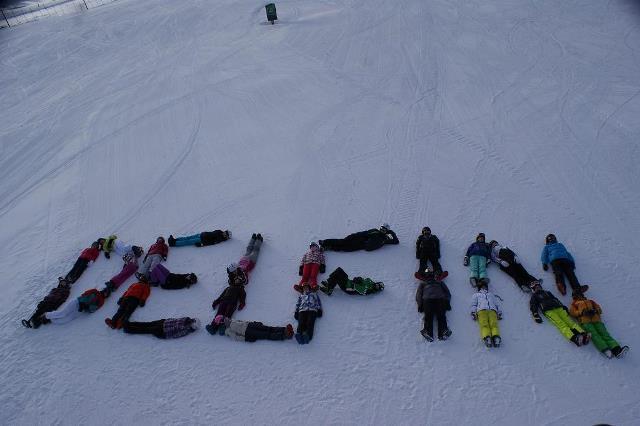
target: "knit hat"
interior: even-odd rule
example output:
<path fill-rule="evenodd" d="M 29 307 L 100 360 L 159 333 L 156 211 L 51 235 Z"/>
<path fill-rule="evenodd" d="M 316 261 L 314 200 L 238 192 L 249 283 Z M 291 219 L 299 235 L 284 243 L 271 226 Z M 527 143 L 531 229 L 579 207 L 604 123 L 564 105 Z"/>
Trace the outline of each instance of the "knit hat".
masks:
<path fill-rule="evenodd" d="M 238 268 L 239 267 L 237 263 L 233 262 L 231 262 L 227 267 L 227 272 L 230 273 L 234 273 Z"/>
<path fill-rule="evenodd" d="M 191 320 L 191 324 L 190 326 L 193 331 L 195 331 L 200 327 L 200 323 L 199 319 L 195 318 L 192 318 Z"/>

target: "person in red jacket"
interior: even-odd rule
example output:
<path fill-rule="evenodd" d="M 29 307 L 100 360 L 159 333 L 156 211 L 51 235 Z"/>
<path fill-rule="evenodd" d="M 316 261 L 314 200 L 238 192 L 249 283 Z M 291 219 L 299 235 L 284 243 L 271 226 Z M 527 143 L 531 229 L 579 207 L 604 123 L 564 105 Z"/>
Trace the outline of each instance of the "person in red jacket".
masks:
<path fill-rule="evenodd" d="M 325 258 L 322 250 L 316 242 L 312 242 L 310 245 L 310 250 L 306 252 L 301 261 L 299 268 L 299 275 L 302 277 L 298 284 L 293 286 L 295 290 L 301 293 L 304 285 L 309 284 L 311 291 L 318 291 L 317 279 L 318 273 L 325 273 Z"/>
<path fill-rule="evenodd" d="M 93 242 L 90 248 L 87 248 L 83 250 L 72 268 L 69 272 L 64 279 L 67 283 L 72 284 L 76 282 L 87 268 L 90 262 L 94 262 L 98 258 L 99 254 L 99 242 Z"/>
<path fill-rule="evenodd" d="M 105 323 L 113 329 L 121 329 L 125 321 L 126 323 L 132 314 L 138 306 L 144 307 L 146 301 L 150 294 L 150 284 L 144 281 L 140 281 L 131 285 L 118 301 L 119 308 L 116 314 L 111 318 L 106 318 Z"/>
<path fill-rule="evenodd" d="M 153 270 L 155 266 L 161 263 L 162 261 L 167 259 L 169 248 L 164 239 L 161 235 L 149 249 L 142 264 L 137 271 L 136 276 L 139 280 L 149 281 L 149 271 Z"/>

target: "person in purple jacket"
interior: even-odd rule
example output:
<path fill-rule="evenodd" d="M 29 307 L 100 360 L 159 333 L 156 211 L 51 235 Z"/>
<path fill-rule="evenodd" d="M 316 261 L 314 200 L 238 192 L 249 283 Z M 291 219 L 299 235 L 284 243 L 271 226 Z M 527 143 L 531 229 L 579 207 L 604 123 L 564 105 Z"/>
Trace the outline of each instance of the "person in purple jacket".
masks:
<path fill-rule="evenodd" d="M 125 322 L 123 326 L 124 332 L 130 334 L 151 334 L 160 339 L 169 339 L 182 337 L 196 331 L 199 327 L 199 320 L 195 318 L 185 317 L 180 318 L 170 318 L 147 322 Z"/>
<path fill-rule="evenodd" d="M 589 286 L 580 284 L 575 274 L 575 262 L 573 257 L 563 244 L 558 242 L 555 234 L 548 234 L 545 240 L 546 244 L 541 253 L 541 260 L 544 270 L 548 271 L 548 264 L 551 264 L 558 290 L 562 295 L 566 295 L 566 288 L 564 279 L 565 275 L 573 290 L 582 293 L 586 292 Z"/>
<path fill-rule="evenodd" d="M 472 286 L 476 287 L 479 282 L 487 284 L 490 282 L 486 272 L 486 265 L 490 262 L 491 256 L 491 247 L 485 240 L 485 233 L 479 233 L 476 238 L 476 241 L 470 245 L 464 258 L 464 266 L 469 266 L 471 274 L 470 281 Z"/>

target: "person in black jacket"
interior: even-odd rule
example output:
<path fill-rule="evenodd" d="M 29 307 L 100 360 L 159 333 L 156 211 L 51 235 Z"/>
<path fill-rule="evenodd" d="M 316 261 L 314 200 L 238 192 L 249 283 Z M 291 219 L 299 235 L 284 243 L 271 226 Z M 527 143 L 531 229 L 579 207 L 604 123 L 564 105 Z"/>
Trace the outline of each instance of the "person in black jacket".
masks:
<path fill-rule="evenodd" d="M 395 233 L 390 228 L 388 224 L 384 223 L 379 229 L 372 229 L 351 234 L 342 239 L 328 239 L 319 241 L 320 246 L 326 251 L 336 251 L 349 252 L 361 250 L 372 251 L 380 248 L 386 244 L 399 244 L 399 241 Z"/>
<path fill-rule="evenodd" d="M 213 301 L 212 308 L 217 310 L 216 314 L 213 321 L 205 327 L 211 334 L 215 334 L 219 327 L 223 322 L 224 318 L 231 318 L 236 309 L 241 310 L 244 308 L 246 300 L 246 292 L 244 286 L 247 282 L 246 276 L 240 267 L 235 263 L 231 263 L 227 268 L 229 286 L 220 294 L 218 298 Z"/>
<path fill-rule="evenodd" d="M 197 247 L 213 245 L 229 240 L 231 237 L 231 231 L 227 230 L 224 231 L 220 230 L 216 230 L 212 231 L 207 231 L 192 235 L 183 237 L 174 238 L 171 234 L 168 239 L 168 243 L 170 247 L 195 245 Z"/>
<path fill-rule="evenodd" d="M 580 346 L 588 344 L 590 337 L 581 326 L 573 321 L 569 315 L 565 306 L 549 291 L 544 290 L 539 281 L 533 281 L 531 285 L 532 294 L 530 300 L 530 309 L 533 317 L 536 323 L 542 323 L 542 319 L 539 314 L 541 310 L 543 315 L 558 329 L 563 336 L 572 342 L 577 346 Z"/>
<path fill-rule="evenodd" d="M 446 315 L 446 311 L 451 310 L 450 300 L 452 295 L 444 282 L 436 280 L 434 272 L 427 269 L 421 276 L 423 280 L 418 287 L 416 294 L 416 300 L 418 308 L 418 312 L 424 313 L 424 327 L 420 332 L 426 340 L 430 342 L 434 341 L 433 334 L 433 321 L 435 316 L 438 322 L 438 340 L 446 340 L 452 333 L 447 324 Z"/>
<path fill-rule="evenodd" d="M 493 240 L 490 242 L 491 252 L 491 261 L 499 265 L 500 269 L 511 277 L 517 284 L 523 292 L 531 292 L 530 286 L 533 281 L 538 281 L 542 284 L 542 279 L 535 278 L 529 273 L 520 262 L 518 256 L 509 247 L 501 246 L 497 241 Z"/>
<path fill-rule="evenodd" d="M 428 262 L 431 262 L 432 267 L 436 275 L 442 274 L 442 268 L 439 262 L 440 256 L 440 247 L 439 240 L 436 235 L 432 235 L 430 227 L 424 227 L 421 232 L 416 241 L 416 257 L 419 261 L 419 267 L 418 271 L 421 272 L 426 270 L 428 266 Z"/>
<path fill-rule="evenodd" d="M 28 328 L 38 328 L 42 323 L 42 315 L 47 312 L 55 311 L 69 298 L 71 283 L 70 283 L 60 276 L 58 286 L 50 290 L 49 294 L 42 299 L 38 304 L 35 311 L 29 320 L 22 319 L 22 325 Z"/>

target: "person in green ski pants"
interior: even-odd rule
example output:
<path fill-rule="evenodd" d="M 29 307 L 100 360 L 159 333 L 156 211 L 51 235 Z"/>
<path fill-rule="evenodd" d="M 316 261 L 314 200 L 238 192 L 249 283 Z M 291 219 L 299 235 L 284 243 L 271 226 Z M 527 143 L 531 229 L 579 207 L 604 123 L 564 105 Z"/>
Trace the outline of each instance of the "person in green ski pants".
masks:
<path fill-rule="evenodd" d="M 543 289 L 539 281 L 534 281 L 531 285 L 532 294 L 530 301 L 530 309 L 533 317 L 536 323 L 542 323 L 542 319 L 539 314 L 541 310 L 543 315 L 558 329 L 563 336 L 578 346 L 582 346 L 588 344 L 590 337 L 588 333 L 579 325 L 574 322 L 568 314 L 565 306 L 550 292 Z"/>
<path fill-rule="evenodd" d="M 576 319 L 591 335 L 592 340 L 597 349 L 607 358 L 611 358 L 614 356 L 617 358 L 622 358 L 628 350 L 628 346 L 621 347 L 615 339 L 611 337 L 601 319 L 602 309 L 595 301 L 588 299 L 579 291 L 574 291 L 572 295 L 573 301 L 569 310 L 570 315 Z"/>

